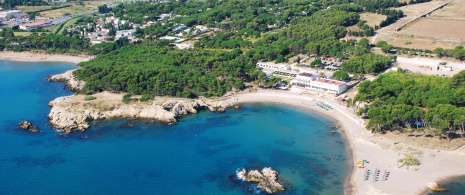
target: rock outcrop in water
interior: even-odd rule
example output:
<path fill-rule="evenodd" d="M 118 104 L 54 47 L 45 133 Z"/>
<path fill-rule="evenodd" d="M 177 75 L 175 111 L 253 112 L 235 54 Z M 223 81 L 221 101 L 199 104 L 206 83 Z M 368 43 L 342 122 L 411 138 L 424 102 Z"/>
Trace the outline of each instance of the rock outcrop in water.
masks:
<path fill-rule="evenodd" d="M 40 132 L 38 128 L 36 128 L 38 127 L 33 125 L 28 121 L 22 121 L 18 124 L 18 128 L 25 130 L 29 130 L 31 132 L 36 133 Z"/>
<path fill-rule="evenodd" d="M 262 171 L 254 170 L 247 171 L 245 168 L 238 172 L 238 177 L 246 181 L 258 182 L 258 188 L 263 189 L 268 193 L 274 193 L 279 191 L 283 191 L 285 190 L 283 186 L 279 183 L 277 182 L 277 178 L 278 172 L 268 167 L 262 169 Z"/>
<path fill-rule="evenodd" d="M 68 86 L 68 89 L 75 91 L 81 91 L 85 84 L 85 81 L 81 81 L 74 78 L 73 73 L 76 70 L 70 70 L 60 74 L 58 74 L 47 77 L 48 82 L 49 81 L 53 81 L 66 82 Z"/>
<path fill-rule="evenodd" d="M 85 131 L 89 126 L 89 122 L 93 120 L 99 120 L 107 118 L 123 118 L 146 119 L 154 119 L 162 122 L 171 123 L 176 122 L 177 117 L 191 113 L 195 113 L 199 110 L 207 108 L 211 111 L 223 111 L 230 106 L 227 102 L 213 100 L 204 98 L 200 99 L 163 98 L 158 98 L 149 102 L 135 102 L 125 104 L 121 101 L 123 94 L 114 94 L 105 92 L 103 93 L 95 94 L 96 100 L 85 101 L 83 95 L 60 97 L 50 102 L 51 110 L 48 116 L 54 128 L 64 130 L 65 133 L 70 133 L 74 131 Z"/>
<path fill-rule="evenodd" d="M 428 184 L 428 188 L 432 191 L 437 192 L 443 192 L 448 191 L 445 188 L 441 187 L 438 183 L 434 182 L 432 182 Z"/>

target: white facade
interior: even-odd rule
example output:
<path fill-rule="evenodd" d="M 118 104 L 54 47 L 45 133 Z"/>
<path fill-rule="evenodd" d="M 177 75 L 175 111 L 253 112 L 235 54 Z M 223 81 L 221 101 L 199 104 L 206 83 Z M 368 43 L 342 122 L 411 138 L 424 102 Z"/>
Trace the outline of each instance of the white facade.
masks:
<path fill-rule="evenodd" d="M 19 25 L 19 29 L 25 30 L 29 30 L 43 27 L 51 26 L 53 25 L 51 21 L 36 21 L 38 22 L 27 23 Z"/>
<path fill-rule="evenodd" d="M 296 78 L 291 81 L 291 85 L 296 86 L 303 87 L 309 89 L 315 90 L 322 91 L 335 94 L 340 94 L 346 91 L 347 89 L 347 83 L 345 82 L 334 80 L 322 78 L 317 74 L 305 72 L 300 72 L 296 77 Z"/>
<path fill-rule="evenodd" d="M 320 77 L 316 74 L 305 72 L 300 72 L 296 77 L 296 78 L 291 81 L 291 85 L 295 85 L 301 87 L 306 87 L 310 88 L 311 86 L 312 81 L 314 81 Z"/>
<path fill-rule="evenodd" d="M 10 10 L 6 11 L 0 12 L 0 18 L 3 18 L 8 19 L 16 17 L 18 15 L 20 15 L 24 13 L 20 10 Z"/>
<path fill-rule="evenodd" d="M 289 65 L 285 64 L 277 64 L 269 62 L 258 62 L 257 64 L 257 68 L 263 68 L 277 70 L 291 70 L 291 67 Z"/>
<path fill-rule="evenodd" d="M 347 89 L 347 84 L 348 83 L 339 81 L 328 79 L 318 79 L 311 83 L 311 88 L 317 90 L 325 91 L 329 93 L 340 94 L 346 91 Z"/>
<path fill-rule="evenodd" d="M 130 39 L 134 38 L 135 34 L 135 30 L 133 29 L 129 29 L 131 30 L 123 30 L 117 31 L 115 36 L 115 40 L 117 40 L 121 38 L 126 37 L 129 39 Z"/>

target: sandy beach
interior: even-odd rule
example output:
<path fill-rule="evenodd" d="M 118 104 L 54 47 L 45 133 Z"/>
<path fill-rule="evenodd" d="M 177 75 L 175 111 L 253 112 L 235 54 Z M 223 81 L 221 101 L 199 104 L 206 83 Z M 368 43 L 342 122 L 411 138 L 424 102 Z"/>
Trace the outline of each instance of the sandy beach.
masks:
<path fill-rule="evenodd" d="M 264 90 L 260 90 L 254 93 L 237 94 L 224 98 L 232 104 L 237 104 L 257 102 L 265 102 L 283 104 L 309 109 L 325 115 L 334 119 L 340 125 L 340 129 L 346 136 L 353 159 L 353 164 L 356 164 L 358 159 L 363 160 L 368 160 L 369 162 L 364 169 L 354 167 L 350 180 L 346 185 L 346 194 L 421 194 L 426 192 L 428 183 L 434 182 L 459 175 L 465 174 L 465 166 L 462 165 L 465 158 L 465 152 L 464 147 L 451 151 L 436 150 L 416 147 L 401 143 L 397 143 L 380 135 L 373 134 L 365 129 L 363 120 L 356 116 L 351 109 L 347 108 L 340 103 L 336 102 L 332 96 L 324 98 L 316 95 L 310 95 L 304 94 L 298 89 L 293 89 L 290 91 Z M 416 153 L 421 163 L 420 166 L 408 168 L 403 167 L 399 168 L 397 161 L 408 153 Z M 377 167 L 381 172 L 377 182 L 372 181 L 373 176 L 370 176 L 369 181 L 364 181 L 363 176 L 368 168 L 373 173 Z M 334 108 L 327 111 L 317 106 L 316 102 L 322 102 Z M 381 181 L 384 171 L 390 172 L 390 175 L 386 181 Z"/>
<path fill-rule="evenodd" d="M 27 62 L 67 62 L 77 64 L 81 62 L 87 61 L 90 60 L 90 56 L 74 56 L 58 54 L 45 54 L 41 53 L 23 52 L 19 52 L 3 51 L 5 52 L 0 52 L 0 60 L 16 61 Z"/>

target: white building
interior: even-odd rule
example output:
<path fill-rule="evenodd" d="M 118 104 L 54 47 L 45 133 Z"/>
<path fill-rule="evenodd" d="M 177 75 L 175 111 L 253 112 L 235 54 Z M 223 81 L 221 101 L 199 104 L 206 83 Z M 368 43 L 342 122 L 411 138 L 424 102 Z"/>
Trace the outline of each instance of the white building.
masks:
<path fill-rule="evenodd" d="M 263 68 L 277 70 L 291 70 L 291 67 L 287 64 L 277 64 L 270 62 L 259 62 L 255 65 L 257 65 L 257 68 Z"/>
<path fill-rule="evenodd" d="M 180 43 L 182 44 L 175 44 L 175 46 L 179 49 L 188 49 L 193 48 L 193 45 L 191 44 L 186 44 Z"/>
<path fill-rule="evenodd" d="M 346 91 L 347 89 L 347 83 L 345 82 L 334 80 L 321 78 L 316 80 L 311 83 L 311 89 L 313 89 L 327 92 L 329 93 L 340 94 Z"/>
<path fill-rule="evenodd" d="M 7 10 L 9 11 L 4 11 L 0 12 L 0 18 L 4 18 L 7 19 L 14 18 L 23 14 L 24 13 L 20 10 Z"/>
<path fill-rule="evenodd" d="M 340 94 L 346 91 L 347 89 L 347 83 L 345 82 L 334 80 L 322 78 L 317 74 L 306 72 L 300 72 L 296 77 L 296 78 L 291 81 L 291 85 L 296 86 L 303 87 L 309 89 L 315 90 L 322 91 L 335 94 Z"/>
<path fill-rule="evenodd" d="M 117 40 L 121 38 L 126 37 L 129 39 L 130 39 L 134 38 L 136 31 L 134 29 L 131 29 L 127 30 L 122 30 L 116 31 L 115 40 Z"/>
<path fill-rule="evenodd" d="M 296 77 L 296 78 L 291 81 L 291 85 L 295 85 L 300 87 L 304 87 L 311 88 L 311 83 L 316 80 L 319 79 L 319 76 L 316 74 L 311 73 L 307 72 L 300 72 Z"/>
<path fill-rule="evenodd" d="M 52 21 L 36 21 L 38 22 L 27 23 L 19 25 L 19 29 L 25 30 L 29 30 L 43 27 L 52 26 Z"/>

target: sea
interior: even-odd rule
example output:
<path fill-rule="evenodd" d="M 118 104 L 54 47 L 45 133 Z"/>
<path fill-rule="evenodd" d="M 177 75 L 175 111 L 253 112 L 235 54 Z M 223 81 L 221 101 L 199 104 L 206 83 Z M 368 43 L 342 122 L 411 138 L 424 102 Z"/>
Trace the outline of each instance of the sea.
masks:
<path fill-rule="evenodd" d="M 67 90 L 64 83 L 46 81 L 47 76 L 76 68 L 73 64 L 57 62 L 20 62 L 0 61 L 0 194 L 162 194 L 179 195 L 192 194 L 267 194 L 257 188 L 257 184 L 240 180 L 235 173 L 242 168 L 260 170 L 265 167 L 270 167 L 279 172 L 279 181 L 285 185 L 286 191 L 277 194 L 343 194 L 345 183 L 351 169 L 351 159 L 344 136 L 340 133 L 332 134 L 334 121 L 316 113 L 296 107 L 273 104 L 258 103 L 241 105 L 240 109 L 229 109 L 224 113 L 216 113 L 205 111 L 181 117 L 176 124 L 166 124 L 151 120 L 111 119 L 92 122 L 92 127 L 84 133 L 74 133 L 67 136 L 59 136 L 59 132 L 51 127 L 46 116 L 50 110 L 48 102 L 60 96 L 73 95 L 71 91 Z M 33 133 L 16 128 L 21 120 L 29 120 L 40 129 L 40 133 Z"/>
<path fill-rule="evenodd" d="M 465 192 L 465 176 L 460 176 L 462 177 L 457 177 L 439 182 L 440 186 L 446 189 L 448 191 L 442 192 L 434 192 L 428 191 L 427 194 L 430 195 L 463 195 Z"/>

